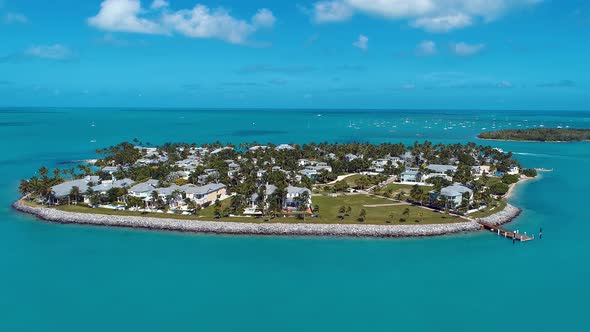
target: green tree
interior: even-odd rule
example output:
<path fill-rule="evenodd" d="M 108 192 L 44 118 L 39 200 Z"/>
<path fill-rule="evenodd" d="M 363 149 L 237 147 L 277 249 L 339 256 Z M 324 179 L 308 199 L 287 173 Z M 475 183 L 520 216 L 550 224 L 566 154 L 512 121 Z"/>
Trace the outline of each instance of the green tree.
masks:
<path fill-rule="evenodd" d="M 81 193 L 80 188 L 77 186 L 73 186 L 70 191 L 69 196 L 74 198 L 75 204 L 77 205 L 79 200 L 79 196 Z"/>
<path fill-rule="evenodd" d="M 366 217 L 367 213 L 365 209 L 361 209 L 360 211 L 358 220 L 362 222 L 364 222 Z"/>
<path fill-rule="evenodd" d="M 408 217 L 410 216 L 410 209 L 406 207 L 403 211 L 402 214 L 403 216 Z"/>

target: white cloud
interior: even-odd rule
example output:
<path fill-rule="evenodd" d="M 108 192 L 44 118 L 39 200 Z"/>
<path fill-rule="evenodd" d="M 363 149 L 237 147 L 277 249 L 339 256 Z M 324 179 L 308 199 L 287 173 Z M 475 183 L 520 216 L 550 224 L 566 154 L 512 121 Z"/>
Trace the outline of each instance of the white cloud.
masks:
<path fill-rule="evenodd" d="M 469 16 L 461 13 L 432 17 L 425 17 L 414 20 L 411 24 L 414 27 L 421 28 L 427 31 L 432 32 L 447 32 L 452 30 L 466 27 L 472 25 L 472 18 Z"/>
<path fill-rule="evenodd" d="M 171 34 L 176 33 L 193 38 L 215 38 L 237 44 L 246 44 L 250 35 L 262 28 L 271 28 L 277 20 L 269 9 L 261 9 L 249 20 L 242 20 L 231 16 L 229 12 L 221 8 L 211 9 L 203 5 L 197 5 L 191 9 L 183 9 L 176 11 L 169 10 L 167 1 L 156 0 L 151 3 L 151 12 L 142 8 L 140 0 L 103 0 L 99 13 L 95 16 L 88 19 L 89 24 L 99 29 L 114 32 L 128 32 L 150 34 Z"/>
<path fill-rule="evenodd" d="M 158 9 L 165 8 L 169 6 L 169 2 L 165 0 L 155 0 L 151 3 L 150 8 L 153 9 Z"/>
<path fill-rule="evenodd" d="M 444 32 L 469 26 L 480 20 L 488 22 L 517 9 L 533 6 L 544 0 L 334 0 L 328 1 L 322 0 L 314 4 L 313 11 L 315 21 L 320 23 L 344 21 L 350 18 L 356 13 L 362 13 L 391 19 L 410 20 L 412 26 L 435 32 Z"/>
<path fill-rule="evenodd" d="M 425 15 L 436 10 L 436 0 L 342 0 L 350 6 L 359 11 L 391 18 L 415 17 L 416 16 Z"/>
<path fill-rule="evenodd" d="M 163 17 L 163 24 L 170 29 L 189 37 L 198 38 L 215 38 L 238 44 L 243 44 L 247 42 L 248 37 L 260 28 L 267 28 L 273 26 L 275 19 L 271 12 L 266 9 L 262 9 L 252 18 L 252 22 L 237 19 L 233 17 L 226 11 L 222 9 L 211 10 L 207 7 L 202 5 L 196 5 L 192 10 L 182 10 L 171 13 L 165 13 Z"/>
<path fill-rule="evenodd" d="M 88 19 L 90 25 L 102 30 L 118 32 L 130 32 L 139 33 L 158 34 L 165 32 L 158 23 L 148 19 L 139 17 L 140 14 L 144 13 L 140 0 L 104 0 L 101 4 L 101 9 L 97 15 Z"/>
<path fill-rule="evenodd" d="M 353 14 L 353 10 L 350 6 L 346 4 L 341 1 L 321 1 L 314 4 L 313 9 L 313 20 L 317 23 L 324 23 L 337 22 L 344 21 L 350 18 Z"/>
<path fill-rule="evenodd" d="M 364 51 L 366 51 L 368 48 L 368 41 L 369 41 L 368 37 L 367 37 L 363 35 L 359 35 L 358 40 L 353 43 L 353 47 L 354 46 Z"/>
<path fill-rule="evenodd" d="M 44 45 L 32 46 L 25 50 L 24 54 L 27 56 L 45 59 L 54 60 L 66 60 L 71 58 L 75 55 L 72 50 L 65 46 L 60 44 L 56 44 L 52 45 Z"/>
<path fill-rule="evenodd" d="M 268 28 L 273 27 L 276 21 L 275 17 L 271 11 L 265 8 L 261 9 L 253 16 L 252 21 L 255 26 L 259 27 Z"/>
<path fill-rule="evenodd" d="M 5 24 L 23 24 L 28 23 L 28 18 L 24 15 L 19 13 L 9 12 L 8 12 L 1 17 L 0 21 Z"/>
<path fill-rule="evenodd" d="M 450 49 L 453 54 L 460 56 L 468 56 L 477 54 L 485 48 L 485 44 L 480 43 L 478 44 L 469 44 L 462 42 L 458 43 L 454 43 L 450 45 Z"/>
<path fill-rule="evenodd" d="M 420 56 L 429 56 L 433 55 L 437 53 L 437 48 L 435 42 L 434 42 L 430 40 L 426 40 L 417 45 L 416 50 L 416 54 Z"/>

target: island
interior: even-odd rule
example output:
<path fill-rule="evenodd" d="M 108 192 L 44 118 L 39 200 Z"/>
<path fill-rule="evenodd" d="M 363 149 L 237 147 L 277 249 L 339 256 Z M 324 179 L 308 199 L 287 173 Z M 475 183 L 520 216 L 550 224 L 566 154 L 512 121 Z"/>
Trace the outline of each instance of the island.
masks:
<path fill-rule="evenodd" d="M 19 188 L 22 198 L 12 205 L 15 209 L 55 222 L 222 234 L 347 236 L 376 237 L 430 236 L 480 230 L 483 224 L 496 225 L 512 221 L 521 211 L 505 201 L 517 183 L 536 176 L 535 169 L 524 169 L 511 154 L 488 146 L 479 146 L 474 143 L 445 145 L 426 141 L 408 146 L 403 144 L 335 143 L 279 144 L 242 143 L 238 145 L 220 143 L 206 144 L 171 143 L 155 146 L 135 140 L 95 151 L 99 157 L 66 169 L 41 167 L 35 175 L 21 181 Z"/>
<path fill-rule="evenodd" d="M 590 129 L 551 128 L 532 128 L 530 129 L 508 129 L 496 131 L 483 132 L 478 135 L 478 138 L 482 139 L 493 140 L 518 141 L 547 142 L 565 142 L 586 141 L 590 141 Z"/>

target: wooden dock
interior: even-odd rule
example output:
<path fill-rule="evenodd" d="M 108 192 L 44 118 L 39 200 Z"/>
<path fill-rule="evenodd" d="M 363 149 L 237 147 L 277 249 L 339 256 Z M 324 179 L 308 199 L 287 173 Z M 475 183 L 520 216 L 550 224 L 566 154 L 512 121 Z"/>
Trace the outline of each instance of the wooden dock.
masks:
<path fill-rule="evenodd" d="M 495 225 L 480 221 L 477 222 L 482 226 L 483 229 L 487 229 L 498 234 L 500 236 L 522 242 L 530 241 L 534 240 L 534 236 L 529 236 L 525 234 L 519 233 L 515 231 L 510 231 L 505 229 L 499 225 Z"/>

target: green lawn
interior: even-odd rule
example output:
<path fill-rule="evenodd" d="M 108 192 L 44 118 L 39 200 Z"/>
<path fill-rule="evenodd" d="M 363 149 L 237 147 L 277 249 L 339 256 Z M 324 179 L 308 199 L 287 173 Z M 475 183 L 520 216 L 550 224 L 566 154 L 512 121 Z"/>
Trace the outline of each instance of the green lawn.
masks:
<path fill-rule="evenodd" d="M 424 224 L 451 223 L 465 221 L 460 218 L 428 210 L 417 206 L 405 205 L 377 207 L 363 207 L 363 205 L 388 204 L 395 203 L 389 200 L 359 194 L 335 197 L 321 196 L 313 197 L 313 205 L 318 205 L 320 209 L 318 218 L 308 217 L 305 222 L 310 223 L 371 224 Z M 267 223 L 272 222 L 301 223 L 304 221 L 293 217 L 285 218 L 277 218 L 269 220 L 258 218 L 241 217 L 214 219 L 214 206 L 199 211 L 199 215 L 190 216 L 164 213 L 147 213 L 127 211 L 121 211 L 98 208 L 91 208 L 81 205 L 64 205 L 56 208 L 65 211 L 113 215 L 142 216 L 186 220 L 197 220 Z M 341 206 L 351 206 L 350 216 L 345 216 L 343 220 L 338 219 L 341 214 L 338 211 Z M 357 220 L 361 209 L 365 209 L 367 214 L 364 223 Z M 407 207 L 410 212 L 409 216 L 404 216 L 403 212 Z M 228 199 L 221 204 L 230 204 Z M 390 214 L 394 215 L 393 220 L 389 219 Z M 403 218 L 407 220 L 404 222 L 399 220 Z"/>
<path fill-rule="evenodd" d="M 485 209 L 481 211 L 475 212 L 468 215 L 469 217 L 476 218 L 483 218 L 489 216 L 502 210 L 506 207 L 507 203 L 504 199 L 499 201 L 494 201 L 491 206 L 491 207 Z M 494 208 L 494 203 L 499 206 L 495 207 Z"/>
<path fill-rule="evenodd" d="M 382 188 L 381 188 L 375 193 L 382 194 L 383 194 L 387 192 L 391 192 L 392 196 L 403 190 L 406 194 L 410 194 L 409 193 L 412 189 L 414 185 L 409 184 L 391 183 Z M 421 188 L 426 192 L 433 190 L 433 186 L 418 186 Z"/>
<path fill-rule="evenodd" d="M 376 207 L 363 207 L 363 205 L 390 204 L 395 203 L 389 200 L 359 194 L 357 195 L 351 195 L 335 197 L 320 196 L 313 199 L 313 204 L 320 206 L 319 217 L 312 219 L 314 223 L 318 222 L 323 223 L 351 223 L 358 224 L 362 222 L 357 221 L 361 209 L 365 209 L 367 214 L 364 223 L 369 224 L 389 224 L 389 215 L 394 214 L 391 224 L 430 224 L 459 222 L 463 220 L 459 218 L 428 210 L 417 206 L 403 205 Z M 351 206 L 351 211 L 350 216 L 345 217 L 342 221 L 337 217 L 340 216 L 339 210 L 341 206 Z M 410 211 L 409 216 L 404 216 L 403 212 L 407 207 Z M 403 218 L 407 220 L 404 223 L 399 220 Z"/>

